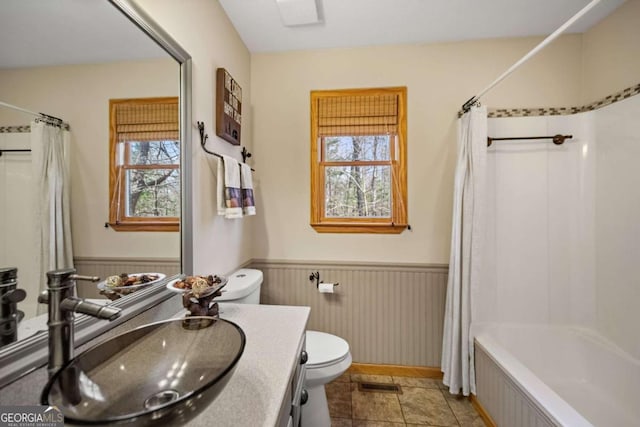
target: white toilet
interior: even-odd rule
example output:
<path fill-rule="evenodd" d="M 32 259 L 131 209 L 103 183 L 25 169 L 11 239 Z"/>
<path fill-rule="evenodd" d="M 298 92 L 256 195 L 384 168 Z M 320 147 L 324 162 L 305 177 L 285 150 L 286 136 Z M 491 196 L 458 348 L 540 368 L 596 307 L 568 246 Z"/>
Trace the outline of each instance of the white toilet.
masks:
<path fill-rule="evenodd" d="M 306 331 L 306 351 L 309 357 L 306 364 L 305 385 L 309 399 L 302 409 L 301 425 L 305 427 L 327 427 L 331 425 L 324 385 L 343 374 L 350 367 L 352 360 L 348 343 L 342 338 L 326 333 L 314 331 Z M 228 276 L 229 281 L 222 291 L 222 296 L 216 298 L 215 301 L 222 302 L 250 304 L 260 304 L 260 290 L 263 279 L 263 275 L 261 271 L 253 269 L 241 269 Z"/>
<path fill-rule="evenodd" d="M 308 393 L 308 400 L 302 410 L 302 427 L 326 427 L 331 425 L 329 410 L 324 385 L 340 376 L 350 367 L 352 360 L 348 344 L 344 339 L 327 333 L 315 331 L 306 331 L 306 350 L 309 358 L 306 365 L 305 388 Z"/>
<path fill-rule="evenodd" d="M 228 276 L 228 282 L 221 291 L 222 295 L 214 300 L 220 302 L 229 302 L 241 304 L 260 304 L 260 290 L 263 279 L 262 271 L 253 269 L 240 269 Z"/>

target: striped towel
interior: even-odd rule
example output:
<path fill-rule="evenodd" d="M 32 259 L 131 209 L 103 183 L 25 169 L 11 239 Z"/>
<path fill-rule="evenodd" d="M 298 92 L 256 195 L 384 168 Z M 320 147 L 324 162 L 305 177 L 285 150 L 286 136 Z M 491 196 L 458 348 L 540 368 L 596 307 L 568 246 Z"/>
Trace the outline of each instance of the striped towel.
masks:
<path fill-rule="evenodd" d="M 254 197 L 254 193 L 252 179 L 252 172 L 250 166 L 244 163 L 240 164 L 241 176 L 241 187 L 242 195 L 243 211 L 244 215 L 255 215 L 256 211 Z"/>
<path fill-rule="evenodd" d="M 222 215 L 226 218 L 242 218 L 243 215 L 240 182 L 240 170 L 238 162 L 234 158 L 222 155 L 222 159 L 218 159 L 217 182 L 218 215 Z"/>

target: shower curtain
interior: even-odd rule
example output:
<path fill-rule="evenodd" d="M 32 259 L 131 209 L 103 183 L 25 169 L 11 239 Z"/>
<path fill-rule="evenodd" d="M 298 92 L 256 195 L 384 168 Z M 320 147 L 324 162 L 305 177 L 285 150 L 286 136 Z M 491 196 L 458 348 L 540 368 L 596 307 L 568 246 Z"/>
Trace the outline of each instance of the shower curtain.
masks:
<path fill-rule="evenodd" d="M 473 358 L 473 338 L 470 332 L 474 311 L 474 295 L 478 290 L 481 265 L 480 261 L 484 227 L 482 223 L 482 209 L 484 201 L 487 140 L 487 118 L 486 107 L 474 106 L 458 120 L 458 155 L 455 178 L 451 248 L 445 312 L 442 357 L 441 367 L 444 384 L 448 386 L 451 393 L 457 394 L 461 391 L 466 397 L 471 392 L 475 393 L 475 376 Z"/>
<path fill-rule="evenodd" d="M 36 265 L 38 269 L 37 277 L 40 282 L 40 290 L 44 290 L 46 283 L 46 272 L 56 269 L 73 267 L 73 258 L 70 219 L 70 134 L 68 130 L 49 124 L 42 120 L 37 119 L 31 123 L 30 143 L 32 152 L 33 178 L 36 190 L 35 221 L 38 228 L 36 245 L 37 251 Z M 46 306 L 40 305 L 38 313 L 46 311 Z"/>

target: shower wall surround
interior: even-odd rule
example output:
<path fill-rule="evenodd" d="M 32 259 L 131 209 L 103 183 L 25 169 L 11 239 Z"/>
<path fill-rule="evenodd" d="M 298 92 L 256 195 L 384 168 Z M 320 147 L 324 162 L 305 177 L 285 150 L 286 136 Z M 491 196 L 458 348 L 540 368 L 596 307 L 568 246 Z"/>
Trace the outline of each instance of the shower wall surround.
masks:
<path fill-rule="evenodd" d="M 34 209 L 35 195 L 25 189 L 32 188 L 32 171 L 31 152 L 15 152 L 5 153 L 0 157 L 0 237 L 0 267 L 18 267 L 18 281 L 20 288 L 25 289 L 29 295 L 37 295 L 39 287 L 33 267 L 33 255 L 35 251 L 36 233 Z M 26 149 L 30 147 L 30 135 L 28 126 L 0 128 L 0 149 Z M 19 304 L 19 309 L 25 312 L 26 317 L 33 317 L 37 310 L 37 303 L 35 298 L 29 298 Z"/>
<path fill-rule="evenodd" d="M 593 194 L 594 139 L 590 123 L 590 113 L 567 116 L 506 118 L 489 119 L 489 136 L 496 137 L 572 134 L 572 138 L 559 147 L 550 142 L 530 141 L 501 141 L 488 148 L 486 206 L 487 231 L 485 245 L 485 289 L 479 294 L 478 319 L 482 321 L 528 323 L 577 323 L 587 326 L 595 327 L 595 284 L 593 226 L 594 211 Z"/>
<path fill-rule="evenodd" d="M 640 258 L 640 226 L 637 220 L 640 216 L 640 197 L 637 190 L 640 177 L 637 161 L 640 156 L 640 96 L 633 96 L 596 110 L 572 115 L 504 118 L 489 118 L 489 135 L 494 137 L 572 134 L 572 138 L 559 147 L 549 142 L 501 141 L 488 149 L 488 163 L 484 283 L 488 285 L 478 296 L 477 320 L 489 322 L 568 324 L 594 329 L 634 357 L 640 358 L 640 338 L 636 327 L 640 322 L 640 295 L 637 290 L 636 264 Z"/>
<path fill-rule="evenodd" d="M 640 169 L 637 164 L 640 156 L 640 96 L 636 96 L 594 112 L 593 120 L 596 140 L 595 162 L 596 172 L 595 201 L 596 279 L 597 323 L 598 331 L 634 357 L 640 360 L 640 334 L 637 329 L 640 324 L 640 283 L 638 277 L 638 263 L 640 259 L 640 193 L 638 187 L 640 183 Z"/>

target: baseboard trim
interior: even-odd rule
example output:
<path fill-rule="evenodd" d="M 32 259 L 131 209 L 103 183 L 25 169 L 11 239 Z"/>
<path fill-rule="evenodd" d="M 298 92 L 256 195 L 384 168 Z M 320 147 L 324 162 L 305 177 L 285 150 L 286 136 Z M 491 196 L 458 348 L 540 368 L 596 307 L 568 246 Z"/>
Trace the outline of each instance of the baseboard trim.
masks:
<path fill-rule="evenodd" d="M 428 378 L 441 379 L 443 375 L 439 367 L 408 366 L 400 365 L 386 365 L 372 364 L 352 363 L 352 364 L 348 371 L 351 374 L 381 375 L 413 377 Z"/>
<path fill-rule="evenodd" d="M 475 395 L 471 394 L 469 398 L 472 405 L 476 410 L 484 422 L 487 427 L 497 427 L 497 425 L 479 401 Z"/>

